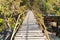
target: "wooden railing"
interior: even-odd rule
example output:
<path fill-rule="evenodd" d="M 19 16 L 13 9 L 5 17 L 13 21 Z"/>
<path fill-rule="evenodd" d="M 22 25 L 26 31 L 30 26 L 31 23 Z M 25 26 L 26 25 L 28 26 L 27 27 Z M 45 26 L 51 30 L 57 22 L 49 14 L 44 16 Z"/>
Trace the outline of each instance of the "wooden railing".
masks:
<path fill-rule="evenodd" d="M 25 11 L 19 15 L 15 25 L 15 28 L 14 29 L 10 40 L 14 40 L 13 39 L 17 31 L 20 27 L 26 15 L 26 11 Z"/>
<path fill-rule="evenodd" d="M 44 23 L 44 17 L 43 19 L 42 14 L 36 13 L 33 11 L 34 13 L 34 15 L 36 19 L 37 23 L 40 27 L 40 29 L 42 29 L 47 39 L 45 40 L 50 40 L 47 30 L 47 29 Z"/>

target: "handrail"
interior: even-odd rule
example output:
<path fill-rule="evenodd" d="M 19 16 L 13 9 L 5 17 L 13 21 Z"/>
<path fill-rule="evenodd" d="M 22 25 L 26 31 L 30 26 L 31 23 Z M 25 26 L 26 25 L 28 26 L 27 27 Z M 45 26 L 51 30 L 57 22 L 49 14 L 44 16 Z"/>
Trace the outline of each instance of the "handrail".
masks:
<path fill-rule="evenodd" d="M 50 40 L 47 30 L 47 29 L 42 20 L 41 19 L 39 24 L 41 24 L 42 29 L 44 26 L 44 29 L 43 30 L 48 40 Z"/>
<path fill-rule="evenodd" d="M 21 21 L 23 19 L 19 18 L 27 11 L 25 11 L 19 15 L 15 25 L 15 28 L 14 29 L 10 40 L 13 40 L 15 34 L 20 26 L 17 25 L 21 25 L 21 23 L 23 22 L 19 23 L 19 19 Z M 18 27 L 17 28 L 17 26 L 18 26 Z"/>
<path fill-rule="evenodd" d="M 36 12 L 34 15 L 36 18 L 37 16 L 36 20 L 37 18 L 37 22 L 42 30 L 43 30 L 45 35 L 46 35 L 47 39 L 46 40 L 48 39 L 49 40 L 50 40 L 47 30 L 47 29 L 44 23 L 42 15 L 39 14 L 38 16 Z M 39 17 L 39 15 L 40 15 L 40 16 Z"/>

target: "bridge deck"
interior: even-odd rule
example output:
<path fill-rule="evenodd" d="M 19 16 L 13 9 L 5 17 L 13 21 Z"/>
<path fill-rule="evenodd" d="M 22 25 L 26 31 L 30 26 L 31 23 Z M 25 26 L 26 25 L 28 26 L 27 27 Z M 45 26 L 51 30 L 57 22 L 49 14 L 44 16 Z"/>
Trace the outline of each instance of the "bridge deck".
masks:
<path fill-rule="evenodd" d="M 35 19 L 33 14 L 32 11 L 28 11 L 27 15 L 24 21 L 23 22 L 21 27 L 16 34 L 15 38 L 13 39 L 16 40 L 46 40 L 46 36 L 44 36 L 44 33 L 43 35 L 41 28 L 40 30 L 38 24 L 36 24 L 36 19 Z"/>

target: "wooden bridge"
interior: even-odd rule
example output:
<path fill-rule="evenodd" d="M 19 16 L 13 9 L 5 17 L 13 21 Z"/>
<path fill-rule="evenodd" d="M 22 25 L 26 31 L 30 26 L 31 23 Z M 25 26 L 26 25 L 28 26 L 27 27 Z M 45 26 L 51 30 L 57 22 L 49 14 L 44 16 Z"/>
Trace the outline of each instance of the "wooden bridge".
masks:
<path fill-rule="evenodd" d="M 50 40 L 49 37 L 48 32 L 47 34 L 46 28 L 43 22 L 40 20 L 42 20 L 38 15 L 38 19 L 36 21 L 37 14 L 34 15 L 32 11 L 29 10 L 27 13 L 27 14 L 21 26 L 17 28 L 16 26 L 15 28 L 12 35 L 11 40 Z M 41 22 L 38 22 L 39 21 Z"/>

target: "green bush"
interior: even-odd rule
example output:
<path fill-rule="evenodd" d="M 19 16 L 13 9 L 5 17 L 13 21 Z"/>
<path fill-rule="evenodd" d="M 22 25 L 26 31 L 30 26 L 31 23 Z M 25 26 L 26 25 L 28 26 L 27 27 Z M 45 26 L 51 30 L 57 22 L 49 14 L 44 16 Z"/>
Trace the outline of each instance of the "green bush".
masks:
<path fill-rule="evenodd" d="M 0 18 L 0 32 L 3 30 L 4 20 L 5 19 Z"/>
<path fill-rule="evenodd" d="M 4 21 L 1 17 L 0 19 L 0 25 L 1 27 L 4 23 Z"/>

